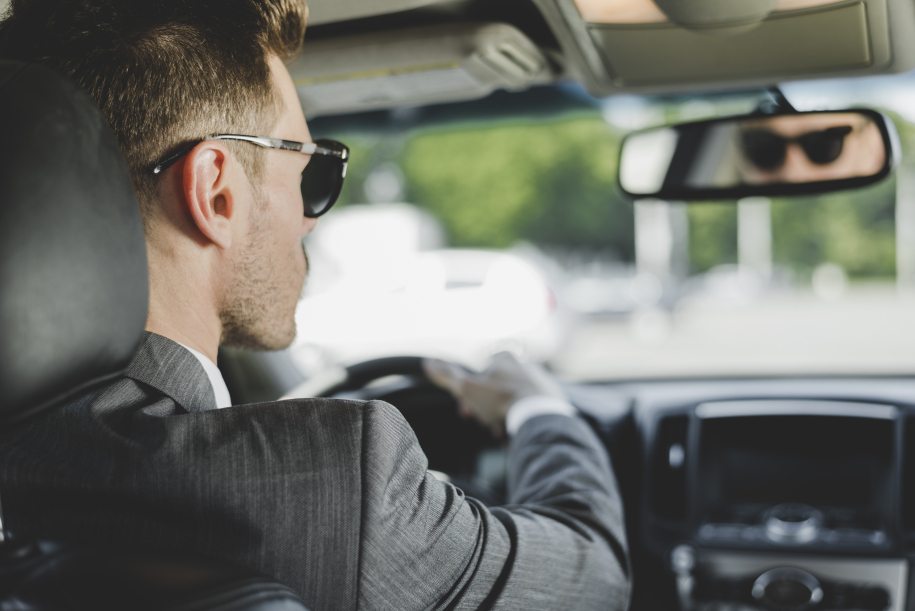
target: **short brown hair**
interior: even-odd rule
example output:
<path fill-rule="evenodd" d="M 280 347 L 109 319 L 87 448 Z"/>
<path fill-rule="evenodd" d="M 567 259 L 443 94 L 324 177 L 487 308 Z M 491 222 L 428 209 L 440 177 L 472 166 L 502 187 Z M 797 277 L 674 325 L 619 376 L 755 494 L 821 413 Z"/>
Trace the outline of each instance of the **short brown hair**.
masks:
<path fill-rule="evenodd" d="M 280 94 L 273 89 L 268 63 L 271 54 L 288 61 L 300 50 L 307 20 L 306 0 L 13 0 L 6 17 L 0 24 L 0 58 L 39 63 L 69 76 L 89 92 L 109 120 L 127 160 L 146 218 L 157 186 L 151 170 L 158 160 L 185 144 L 216 133 L 267 134 L 277 124 Z M 257 146 L 234 142 L 233 150 L 253 179 L 259 172 L 263 154 Z"/>

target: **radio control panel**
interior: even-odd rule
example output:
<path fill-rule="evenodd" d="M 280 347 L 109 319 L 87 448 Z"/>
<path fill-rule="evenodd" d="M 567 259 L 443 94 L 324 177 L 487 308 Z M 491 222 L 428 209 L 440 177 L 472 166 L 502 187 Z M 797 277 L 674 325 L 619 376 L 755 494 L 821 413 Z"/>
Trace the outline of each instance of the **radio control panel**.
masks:
<path fill-rule="evenodd" d="M 768 546 L 775 548 L 814 548 L 860 550 L 879 550 L 889 548 L 890 542 L 886 530 L 880 526 L 879 520 L 864 512 L 846 508 L 818 508 L 800 503 L 785 503 L 769 507 L 758 505 L 740 505 L 713 512 L 700 526 L 697 533 L 698 542 L 712 545 L 749 544 Z"/>

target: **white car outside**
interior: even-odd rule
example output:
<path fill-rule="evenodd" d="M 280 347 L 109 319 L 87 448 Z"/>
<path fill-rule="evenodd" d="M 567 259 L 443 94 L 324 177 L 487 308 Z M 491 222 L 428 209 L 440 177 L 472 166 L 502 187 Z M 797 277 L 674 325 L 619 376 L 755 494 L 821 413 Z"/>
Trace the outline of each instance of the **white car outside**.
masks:
<path fill-rule="evenodd" d="M 535 360 L 546 360 L 555 352 L 562 338 L 554 296 L 543 274 L 530 262 L 510 252 L 466 249 L 423 248 L 442 244 L 441 232 L 434 220 L 417 208 L 404 204 L 377 204 L 366 206 L 351 206 L 326 218 L 308 241 L 314 275 L 297 310 L 298 338 L 290 351 L 304 374 L 310 376 L 330 366 L 343 365 L 392 354 L 446 357 L 479 368 L 493 353 L 507 349 Z"/>

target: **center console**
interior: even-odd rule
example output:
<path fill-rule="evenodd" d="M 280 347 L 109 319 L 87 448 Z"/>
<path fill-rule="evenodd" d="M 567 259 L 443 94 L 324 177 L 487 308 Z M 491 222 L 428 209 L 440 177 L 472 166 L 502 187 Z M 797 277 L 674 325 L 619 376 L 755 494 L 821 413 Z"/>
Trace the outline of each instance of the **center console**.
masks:
<path fill-rule="evenodd" d="M 908 562 L 900 552 L 899 524 L 901 419 L 898 408 L 884 404 L 805 400 L 708 401 L 677 413 L 663 413 L 655 424 L 650 450 L 645 531 L 650 546 L 666 556 L 683 609 L 769 609 L 777 611 L 816 609 L 903 610 L 907 584 Z"/>

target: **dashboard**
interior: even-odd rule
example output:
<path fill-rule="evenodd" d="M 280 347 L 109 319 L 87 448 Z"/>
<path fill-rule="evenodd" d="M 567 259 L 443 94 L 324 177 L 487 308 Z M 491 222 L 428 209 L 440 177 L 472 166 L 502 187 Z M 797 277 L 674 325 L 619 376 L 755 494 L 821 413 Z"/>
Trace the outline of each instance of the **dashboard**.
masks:
<path fill-rule="evenodd" d="M 631 611 L 795 611 L 834 610 L 915 611 L 915 378 L 892 377 L 790 378 L 617 382 L 564 385 L 565 393 L 601 438 L 609 453 L 623 498 L 633 581 Z M 506 445 L 479 424 L 458 417 L 453 397 L 424 381 L 418 370 L 408 374 L 400 362 L 398 374 L 367 383 L 355 374 L 354 388 L 334 395 L 354 399 L 385 399 L 399 408 L 415 431 L 432 469 L 488 505 L 506 502 Z"/>
<path fill-rule="evenodd" d="M 915 550 L 915 380 L 896 378 L 797 378 L 781 379 L 658 381 L 567 386 L 569 396 L 604 438 L 624 497 L 635 587 L 632 609 L 772 610 L 841 609 L 903 610 L 915 608 L 915 597 L 910 591 Z"/>

